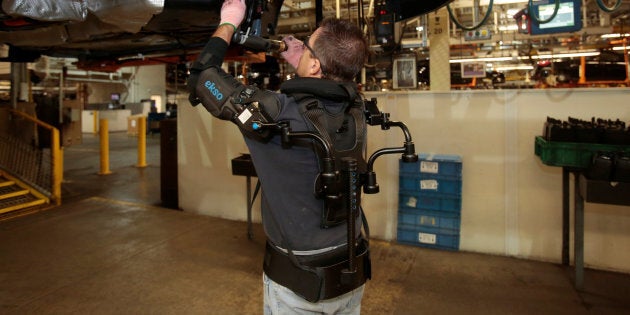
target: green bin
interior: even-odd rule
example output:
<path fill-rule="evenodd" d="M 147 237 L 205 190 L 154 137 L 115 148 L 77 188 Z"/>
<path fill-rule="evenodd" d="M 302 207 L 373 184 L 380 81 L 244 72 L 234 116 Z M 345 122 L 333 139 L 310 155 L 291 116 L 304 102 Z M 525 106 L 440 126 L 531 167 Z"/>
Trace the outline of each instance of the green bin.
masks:
<path fill-rule="evenodd" d="M 630 146 L 626 145 L 617 145 L 590 143 L 579 143 L 567 142 L 547 141 L 541 136 L 536 136 L 535 141 L 535 154 L 540 157 L 543 164 L 554 166 L 582 168 L 586 169 L 592 164 L 592 160 L 594 155 L 601 152 L 630 154 Z"/>

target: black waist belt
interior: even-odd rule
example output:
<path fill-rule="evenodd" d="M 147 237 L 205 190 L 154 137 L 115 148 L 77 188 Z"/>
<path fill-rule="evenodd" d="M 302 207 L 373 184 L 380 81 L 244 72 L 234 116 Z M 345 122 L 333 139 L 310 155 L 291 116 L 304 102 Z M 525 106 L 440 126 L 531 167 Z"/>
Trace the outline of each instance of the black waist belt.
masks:
<path fill-rule="evenodd" d="M 308 301 L 315 302 L 336 297 L 351 291 L 363 285 L 371 276 L 369 248 L 366 240 L 360 239 L 356 249 L 355 272 L 348 270 L 349 262 L 347 249 L 343 250 L 336 250 L 332 252 L 309 256 L 293 256 L 295 259 L 267 242 L 263 269 L 266 275 L 275 282 L 290 289 L 294 292 Z"/>

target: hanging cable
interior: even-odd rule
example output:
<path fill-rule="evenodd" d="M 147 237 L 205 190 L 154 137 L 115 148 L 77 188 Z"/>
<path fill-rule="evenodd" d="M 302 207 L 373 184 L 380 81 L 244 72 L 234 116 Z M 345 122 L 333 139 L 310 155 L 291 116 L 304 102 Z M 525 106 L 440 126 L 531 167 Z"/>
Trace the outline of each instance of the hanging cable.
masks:
<path fill-rule="evenodd" d="M 540 24 L 543 24 L 548 23 L 553 20 L 556 16 L 558 12 L 560 1 L 561 0 L 555 0 L 555 3 L 554 10 L 552 14 L 548 19 L 544 20 L 539 19 L 539 17 L 534 13 L 533 6 L 533 0 L 529 0 L 528 5 L 528 12 L 530 17 L 535 21 Z"/>
<path fill-rule="evenodd" d="M 483 18 L 478 24 L 470 27 L 462 25 L 457 19 L 453 13 L 452 8 L 451 10 L 450 4 L 451 3 L 447 4 L 447 9 L 450 16 L 452 22 L 458 27 L 464 30 L 474 30 L 482 26 L 487 20 L 492 10 L 493 4 L 493 0 L 489 0 L 489 4 L 484 17 Z"/>
<path fill-rule="evenodd" d="M 611 7 L 609 7 L 605 4 L 603 0 L 598 0 L 596 1 L 599 8 L 605 12 L 610 13 L 616 10 L 621 6 L 622 2 L 622 0 L 617 0 L 615 4 Z"/>

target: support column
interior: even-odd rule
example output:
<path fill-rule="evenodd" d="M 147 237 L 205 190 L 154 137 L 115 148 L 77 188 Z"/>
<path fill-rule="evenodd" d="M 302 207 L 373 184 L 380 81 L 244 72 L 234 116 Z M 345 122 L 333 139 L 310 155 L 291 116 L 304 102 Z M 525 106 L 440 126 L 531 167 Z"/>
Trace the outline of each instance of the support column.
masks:
<path fill-rule="evenodd" d="M 27 64 L 25 63 L 11 62 L 11 72 L 10 76 L 11 80 L 11 107 L 16 110 L 18 101 L 29 101 L 29 92 Z"/>
<path fill-rule="evenodd" d="M 428 14 L 429 26 L 430 68 L 430 91 L 450 91 L 451 84 L 450 79 L 450 66 L 449 62 L 450 56 L 449 21 L 448 11 L 445 7 L 435 12 Z"/>

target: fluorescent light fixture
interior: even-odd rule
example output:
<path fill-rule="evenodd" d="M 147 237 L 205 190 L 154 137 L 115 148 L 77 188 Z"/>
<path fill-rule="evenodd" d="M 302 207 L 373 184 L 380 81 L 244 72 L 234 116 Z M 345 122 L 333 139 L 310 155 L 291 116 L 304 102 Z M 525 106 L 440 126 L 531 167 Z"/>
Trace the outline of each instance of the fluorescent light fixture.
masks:
<path fill-rule="evenodd" d="M 610 33 L 612 34 L 607 34 L 601 35 L 601 38 L 612 38 L 629 37 L 630 35 L 630 34 L 626 33 L 625 34 L 615 33 Z"/>
<path fill-rule="evenodd" d="M 543 59 L 560 58 L 581 57 L 594 56 L 598 56 L 600 53 L 596 51 L 591 51 L 593 52 L 586 52 L 564 53 L 556 53 L 539 55 L 535 55 L 530 58 L 534 59 Z M 530 59 L 527 57 L 519 57 L 519 59 Z"/>
<path fill-rule="evenodd" d="M 478 62 L 483 61 L 487 62 L 502 61 L 509 61 L 513 60 L 513 57 L 485 57 L 481 58 L 472 58 L 452 59 L 448 61 L 451 63 L 457 63 L 474 62 Z"/>
<path fill-rule="evenodd" d="M 493 62 L 508 61 L 512 61 L 516 59 L 522 60 L 535 59 L 550 59 L 561 58 L 580 57 L 597 56 L 601 53 L 597 51 L 578 51 L 576 52 L 572 52 L 550 53 L 546 54 L 529 56 L 509 57 L 493 57 L 471 58 L 450 59 L 449 62 L 452 63 L 480 62 Z"/>
<path fill-rule="evenodd" d="M 512 66 L 500 66 L 496 68 L 496 71 L 500 71 L 517 70 L 533 70 L 533 66 L 529 65 L 514 65 Z"/>

